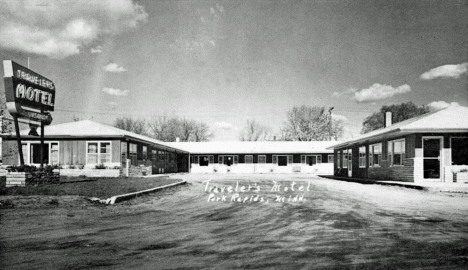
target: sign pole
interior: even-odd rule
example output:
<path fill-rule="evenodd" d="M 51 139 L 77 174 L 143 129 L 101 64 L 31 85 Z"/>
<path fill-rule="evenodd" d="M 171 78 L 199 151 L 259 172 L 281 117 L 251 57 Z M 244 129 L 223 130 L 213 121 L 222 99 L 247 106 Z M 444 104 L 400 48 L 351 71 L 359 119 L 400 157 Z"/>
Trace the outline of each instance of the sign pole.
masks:
<path fill-rule="evenodd" d="M 41 120 L 41 126 L 40 143 L 40 168 L 43 168 L 44 166 L 43 162 L 44 160 L 44 124 Z M 41 108 L 41 114 L 45 112 L 42 109 Z"/>
<path fill-rule="evenodd" d="M 23 166 L 24 164 L 24 160 L 22 148 L 20 133 L 18 121 L 17 115 L 13 114 L 14 121 L 16 133 L 18 149 L 20 158 L 20 165 Z"/>

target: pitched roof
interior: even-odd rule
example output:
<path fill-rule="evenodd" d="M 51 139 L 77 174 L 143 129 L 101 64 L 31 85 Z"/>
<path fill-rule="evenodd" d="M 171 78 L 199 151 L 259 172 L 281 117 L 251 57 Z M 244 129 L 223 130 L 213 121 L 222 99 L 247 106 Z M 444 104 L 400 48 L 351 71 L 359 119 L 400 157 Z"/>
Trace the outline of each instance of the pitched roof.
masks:
<path fill-rule="evenodd" d="M 154 139 L 150 137 L 138 134 L 89 120 L 84 120 L 80 121 L 72 122 L 67 123 L 47 126 L 44 129 L 44 134 L 46 138 L 113 138 L 111 137 L 120 138 L 127 137 L 146 142 L 146 143 L 159 145 L 181 150 L 178 148 L 169 144 L 169 143 Z M 20 130 L 21 137 L 39 138 L 36 136 L 28 136 L 29 130 Z M 38 134 L 41 131 L 37 130 Z"/>
<path fill-rule="evenodd" d="M 249 153 L 256 154 L 279 153 L 289 154 L 296 153 L 332 153 L 332 151 L 325 148 L 337 143 L 337 141 L 307 141 L 309 142 L 301 141 L 258 141 L 254 142 L 246 141 L 240 142 L 236 141 L 234 142 L 177 142 L 169 143 L 173 146 L 187 151 L 194 154 L 236 154 Z"/>
<path fill-rule="evenodd" d="M 336 144 L 329 148 L 334 148 L 379 137 L 385 135 L 393 134 L 397 135 L 402 133 L 407 134 L 407 133 L 426 132 L 436 133 L 455 132 L 468 132 L 468 107 L 460 106 L 451 106 L 437 111 L 431 112 L 400 122 L 394 124 L 388 127 L 379 129 L 362 135 L 356 138 L 340 143 Z"/>

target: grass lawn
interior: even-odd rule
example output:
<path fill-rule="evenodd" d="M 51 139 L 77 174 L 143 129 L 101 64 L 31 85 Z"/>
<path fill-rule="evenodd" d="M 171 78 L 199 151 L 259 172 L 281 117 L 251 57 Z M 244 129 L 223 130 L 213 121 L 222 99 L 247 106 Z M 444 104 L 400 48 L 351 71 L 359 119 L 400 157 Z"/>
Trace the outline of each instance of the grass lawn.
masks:
<path fill-rule="evenodd" d="M 174 183 L 182 181 L 181 179 L 159 178 L 133 178 L 70 178 L 61 180 L 61 184 L 19 187 L 13 187 L 7 188 L 3 186 L 0 189 L 0 195 L 22 195 L 26 196 L 35 195 L 47 195 L 51 196 L 70 195 L 76 195 L 89 197 L 108 198 L 117 195 L 134 192 Z"/>

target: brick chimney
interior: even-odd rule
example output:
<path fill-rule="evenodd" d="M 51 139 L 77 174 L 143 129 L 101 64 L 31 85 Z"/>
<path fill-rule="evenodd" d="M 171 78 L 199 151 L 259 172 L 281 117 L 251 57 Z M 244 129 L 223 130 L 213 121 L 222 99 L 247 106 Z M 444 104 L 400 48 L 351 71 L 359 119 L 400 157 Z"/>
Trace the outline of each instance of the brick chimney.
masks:
<path fill-rule="evenodd" d="M 385 115 L 385 127 L 388 127 L 392 125 L 392 113 L 390 112 L 386 112 Z"/>

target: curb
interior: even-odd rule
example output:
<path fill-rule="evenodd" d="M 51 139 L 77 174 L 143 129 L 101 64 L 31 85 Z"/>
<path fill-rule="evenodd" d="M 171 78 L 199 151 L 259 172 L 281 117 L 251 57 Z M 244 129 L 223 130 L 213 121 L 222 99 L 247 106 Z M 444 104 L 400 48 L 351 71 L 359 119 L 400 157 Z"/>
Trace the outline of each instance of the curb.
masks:
<path fill-rule="evenodd" d="M 354 178 L 344 178 L 340 177 L 328 176 L 321 175 L 320 177 L 330 179 L 342 181 L 358 183 L 363 184 L 373 184 L 391 186 L 395 186 L 420 190 L 431 192 L 443 192 L 464 193 L 468 193 L 468 187 L 454 186 L 443 186 L 439 187 L 435 186 L 426 186 L 422 185 L 414 184 L 410 182 L 402 182 L 379 180 L 381 181 L 373 181 L 364 179 Z"/>
<path fill-rule="evenodd" d="M 125 194 L 113 196 L 107 199 L 91 198 L 86 198 L 89 200 L 93 202 L 98 202 L 104 204 L 110 204 L 112 205 L 118 202 L 119 202 L 137 197 L 138 195 L 150 193 L 155 192 L 159 190 L 179 185 L 186 184 L 187 182 L 188 181 L 184 180 L 183 181 L 166 185 L 149 189 L 144 190 Z"/>

